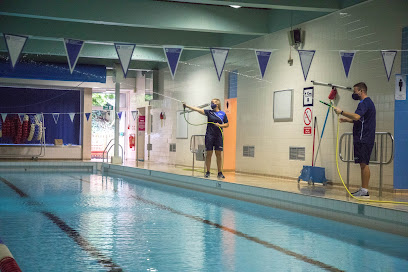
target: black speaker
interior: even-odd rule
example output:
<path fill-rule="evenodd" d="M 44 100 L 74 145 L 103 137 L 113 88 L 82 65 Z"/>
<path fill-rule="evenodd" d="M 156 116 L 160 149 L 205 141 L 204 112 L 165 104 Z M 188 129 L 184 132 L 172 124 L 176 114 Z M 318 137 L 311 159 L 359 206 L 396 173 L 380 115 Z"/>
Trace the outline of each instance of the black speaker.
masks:
<path fill-rule="evenodd" d="M 293 31 L 294 43 L 297 44 L 302 42 L 301 37 L 301 30 L 299 29 L 294 29 Z"/>
<path fill-rule="evenodd" d="M 288 32 L 289 44 L 292 46 L 300 45 L 303 42 L 302 33 L 301 29 L 295 29 Z"/>

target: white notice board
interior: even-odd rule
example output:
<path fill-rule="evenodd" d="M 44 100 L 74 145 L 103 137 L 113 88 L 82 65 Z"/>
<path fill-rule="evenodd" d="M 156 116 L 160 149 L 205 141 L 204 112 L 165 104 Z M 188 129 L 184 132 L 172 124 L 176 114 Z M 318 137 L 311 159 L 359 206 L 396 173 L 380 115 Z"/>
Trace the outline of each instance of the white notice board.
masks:
<path fill-rule="evenodd" d="M 177 125 L 176 138 L 179 139 L 187 139 L 188 137 L 188 125 L 184 117 L 183 111 L 177 111 L 176 116 L 177 114 Z M 185 114 L 187 121 L 188 119 L 188 113 Z"/>
<path fill-rule="evenodd" d="M 273 115 L 274 121 L 284 122 L 285 121 L 293 121 L 293 89 L 289 89 L 287 90 L 275 91 L 274 94 L 273 111 Z"/>

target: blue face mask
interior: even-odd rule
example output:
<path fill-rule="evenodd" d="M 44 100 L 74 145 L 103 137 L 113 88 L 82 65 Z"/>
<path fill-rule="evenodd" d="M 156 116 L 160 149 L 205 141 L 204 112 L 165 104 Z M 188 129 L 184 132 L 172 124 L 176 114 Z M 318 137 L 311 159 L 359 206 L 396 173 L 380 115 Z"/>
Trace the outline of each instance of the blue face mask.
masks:
<path fill-rule="evenodd" d="M 211 104 L 211 108 L 214 110 L 217 106 L 216 104 L 212 103 Z"/>
<path fill-rule="evenodd" d="M 352 97 L 354 100 L 360 100 L 360 96 L 358 94 L 354 93 L 353 92 Z"/>

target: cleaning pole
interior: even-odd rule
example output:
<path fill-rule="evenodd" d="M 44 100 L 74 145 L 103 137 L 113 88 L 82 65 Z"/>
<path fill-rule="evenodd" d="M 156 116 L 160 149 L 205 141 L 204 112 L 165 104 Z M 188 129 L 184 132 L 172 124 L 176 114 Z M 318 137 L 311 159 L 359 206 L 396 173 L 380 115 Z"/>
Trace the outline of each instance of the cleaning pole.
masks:
<path fill-rule="evenodd" d="M 325 128 L 327 121 L 330 109 L 332 106 L 332 105 L 320 100 L 318 100 L 322 103 L 328 106 L 328 108 L 325 119 L 324 124 L 322 130 L 321 136 L 320 137 L 318 146 L 317 150 L 314 165 L 316 161 L 318 156 L 318 152 L 319 152 L 322 139 L 325 129 Z"/>

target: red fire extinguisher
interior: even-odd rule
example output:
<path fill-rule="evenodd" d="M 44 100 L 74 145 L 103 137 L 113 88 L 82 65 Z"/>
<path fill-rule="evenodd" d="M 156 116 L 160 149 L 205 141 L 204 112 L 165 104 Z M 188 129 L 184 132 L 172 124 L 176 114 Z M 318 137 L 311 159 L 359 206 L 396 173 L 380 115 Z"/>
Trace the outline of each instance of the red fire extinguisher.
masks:
<path fill-rule="evenodd" d="M 129 137 L 129 148 L 132 148 L 130 149 L 135 150 L 135 134 L 130 134 Z"/>

